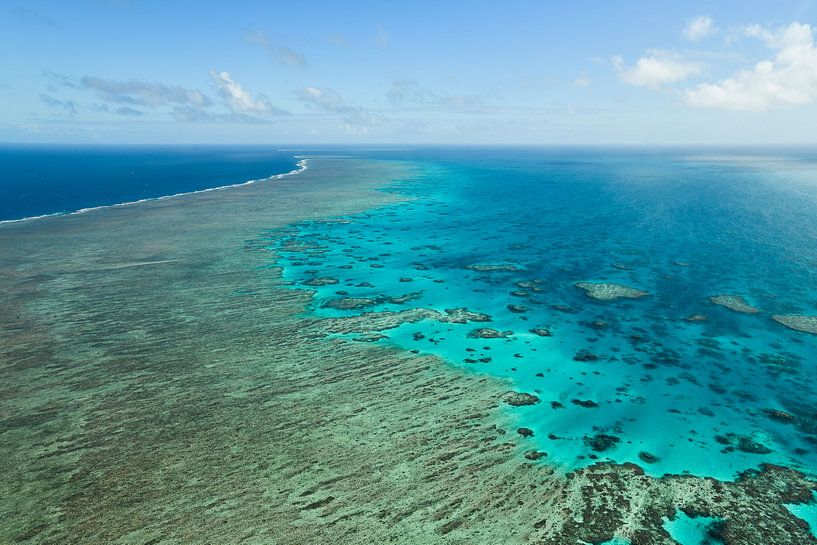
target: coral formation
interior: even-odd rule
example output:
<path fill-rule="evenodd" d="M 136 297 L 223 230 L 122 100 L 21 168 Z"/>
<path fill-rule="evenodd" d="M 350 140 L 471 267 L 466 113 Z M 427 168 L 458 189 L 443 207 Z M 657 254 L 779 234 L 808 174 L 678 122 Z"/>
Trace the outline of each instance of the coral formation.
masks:
<path fill-rule="evenodd" d="M 575 286 L 585 291 L 588 297 L 601 301 L 610 301 L 622 298 L 640 298 L 649 295 L 648 292 L 640 290 L 620 284 L 612 283 L 601 283 L 577 282 Z"/>
<path fill-rule="evenodd" d="M 760 310 L 747 303 L 741 296 L 733 295 L 718 295 L 710 297 L 710 301 L 715 304 L 725 307 L 736 312 L 751 314 L 755 314 L 760 312 Z"/>
<path fill-rule="evenodd" d="M 817 316 L 787 315 L 774 315 L 772 318 L 777 322 L 793 330 L 815 334 L 817 334 Z"/>

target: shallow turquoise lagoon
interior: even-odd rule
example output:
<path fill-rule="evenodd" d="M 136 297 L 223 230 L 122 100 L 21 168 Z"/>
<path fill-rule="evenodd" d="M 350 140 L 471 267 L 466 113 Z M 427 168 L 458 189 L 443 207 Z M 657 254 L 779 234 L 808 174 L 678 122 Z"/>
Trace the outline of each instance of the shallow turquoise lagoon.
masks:
<path fill-rule="evenodd" d="M 672 520 L 665 519 L 664 527 L 673 539 L 681 545 L 722 545 L 722 541 L 718 536 L 718 526 L 720 522 L 718 519 L 710 517 L 691 517 L 679 511 Z"/>
<path fill-rule="evenodd" d="M 420 165 L 416 175 L 389 187 L 410 200 L 332 222 L 304 223 L 289 231 L 278 251 L 285 278 L 295 286 L 316 290 L 313 312 L 322 316 L 354 315 L 366 311 L 463 307 L 492 316 L 486 324 L 405 323 L 377 342 L 440 356 L 467 371 L 511 378 L 517 390 L 538 395 L 539 404 L 509 408 L 532 433 L 530 447 L 549 454 L 542 460 L 568 470 L 602 460 L 637 463 L 652 475 L 684 472 L 730 480 L 739 472 L 768 461 L 810 471 L 817 467 L 817 336 L 787 328 L 771 318 L 779 314 L 817 315 L 817 158 L 793 151 L 736 155 L 684 151 L 641 153 L 626 151 L 463 150 L 397 157 Z M 617 283 L 650 293 L 642 298 L 601 301 L 589 297 L 576 282 Z M 740 312 L 710 301 L 716 295 L 740 296 L 758 312 Z M 345 296 L 373 300 L 362 308 L 339 310 L 323 305 Z M 481 326 L 508 333 L 502 338 L 474 338 L 468 335 Z M 335 277 L 337 284 L 304 287 L 303 282 L 320 277 Z M 312 245 L 310 252 L 293 251 L 294 243 Z"/>
<path fill-rule="evenodd" d="M 786 505 L 787 509 L 796 516 L 803 520 L 807 523 L 812 534 L 813 535 L 817 534 L 817 502 L 813 499 L 811 503 L 807 504 L 796 504 Z"/>

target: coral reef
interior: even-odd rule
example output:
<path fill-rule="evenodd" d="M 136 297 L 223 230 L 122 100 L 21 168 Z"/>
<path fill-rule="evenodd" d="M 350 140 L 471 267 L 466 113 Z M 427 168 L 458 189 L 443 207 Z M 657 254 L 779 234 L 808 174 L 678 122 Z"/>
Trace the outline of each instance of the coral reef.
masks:
<path fill-rule="evenodd" d="M 511 331 L 500 331 L 490 328 L 479 328 L 474 330 L 473 330 L 467 334 L 467 337 L 472 338 L 491 339 L 506 338 L 514 333 Z"/>
<path fill-rule="evenodd" d="M 509 405 L 514 406 L 523 406 L 539 404 L 540 400 L 538 396 L 532 394 L 520 392 L 514 392 L 505 397 L 504 401 Z"/>
<path fill-rule="evenodd" d="M 775 315 L 771 317 L 777 322 L 793 330 L 815 334 L 817 334 L 817 316 L 787 315 Z"/>
<path fill-rule="evenodd" d="M 610 301 L 622 298 L 641 298 L 650 294 L 647 292 L 623 285 L 614 283 L 601 283 L 577 282 L 575 286 L 585 291 L 588 297 L 601 301 Z"/>
<path fill-rule="evenodd" d="M 510 264 L 473 264 L 465 266 L 466 269 L 478 272 L 516 272 L 524 270 L 516 265 Z"/>
<path fill-rule="evenodd" d="M 598 416 L 608 405 L 597 392 L 574 392 L 574 406 L 551 400 L 555 395 L 517 392 L 508 380 L 455 368 L 432 356 L 411 354 L 375 340 L 401 324 L 428 321 L 452 325 L 491 321 L 491 317 L 464 309 L 418 308 L 327 317 L 304 314 L 313 304 L 314 290 L 290 289 L 269 266 L 271 241 L 289 239 L 293 222 L 359 212 L 399 197 L 375 190 L 386 180 L 409 177 L 405 164 L 321 159 L 299 181 L 220 192 L 117 209 L 0 228 L 0 474 L 0 542 L 38 545 L 274 543 L 278 545 L 398 543 L 598 544 L 616 537 L 637 545 L 674 544 L 663 523 L 678 514 L 717 518 L 719 538 L 728 545 L 816 545 L 808 527 L 784 506 L 812 502 L 817 483 L 794 469 L 764 464 L 729 481 L 685 475 L 648 475 L 662 461 L 642 450 L 639 465 L 602 462 L 566 473 L 536 441 L 549 437 L 536 423 L 525 426 L 518 416 L 542 408 Z M 654 340 L 662 331 L 630 329 L 624 338 L 639 349 L 635 367 L 650 365 L 657 381 L 665 370 L 682 384 L 710 378 L 685 371 L 678 353 Z M 805 435 L 817 429 L 810 398 L 784 399 L 785 412 L 757 413 L 766 424 Z M 770 354 L 728 352 L 730 359 L 749 358 L 764 375 L 775 368 L 774 380 L 797 379 L 798 359 L 769 347 Z M 628 437 L 611 427 L 581 436 L 592 456 L 604 457 L 624 448 Z M 724 448 L 759 450 L 761 438 L 724 433 Z M 629 365 L 607 346 L 597 344 L 591 353 L 603 355 L 605 365 Z M 613 315 L 590 334 L 602 338 L 620 326 Z M 566 318 L 582 304 L 565 297 L 555 310 Z M 751 394 L 718 385 L 723 402 Z M 323 244 L 292 241 L 289 246 L 317 253 Z M 716 339 L 694 345 L 719 356 Z M 704 363 L 720 374 L 719 360 L 703 352 Z M 570 367 L 589 371 L 602 365 L 568 363 Z M 519 342 L 554 342 L 521 334 Z M 480 343 L 497 347 L 518 341 Z"/>
<path fill-rule="evenodd" d="M 760 310 L 747 303 L 741 296 L 733 295 L 718 295 L 710 297 L 711 302 L 737 312 L 749 314 L 756 314 L 760 312 Z"/>

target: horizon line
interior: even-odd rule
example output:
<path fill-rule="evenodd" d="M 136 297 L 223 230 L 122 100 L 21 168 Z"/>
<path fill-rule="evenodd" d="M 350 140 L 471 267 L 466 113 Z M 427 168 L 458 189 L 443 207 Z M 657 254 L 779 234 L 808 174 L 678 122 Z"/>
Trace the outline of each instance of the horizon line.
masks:
<path fill-rule="evenodd" d="M 0 147 L 55 147 L 78 148 L 175 147 L 257 147 L 280 148 L 275 151 L 285 152 L 318 151 L 320 147 L 334 150 L 343 149 L 353 149 L 371 151 L 385 151 L 408 150 L 420 148 L 519 148 L 523 149 L 562 148 L 640 148 L 644 149 L 687 148 L 707 149 L 740 148 L 817 148 L 817 142 L 801 143 L 651 143 L 529 143 L 424 143 L 350 143 L 328 142 L 310 144 L 304 143 L 271 143 L 183 142 L 176 143 L 166 142 L 113 142 L 107 143 L 85 142 L 26 142 L 0 142 Z"/>

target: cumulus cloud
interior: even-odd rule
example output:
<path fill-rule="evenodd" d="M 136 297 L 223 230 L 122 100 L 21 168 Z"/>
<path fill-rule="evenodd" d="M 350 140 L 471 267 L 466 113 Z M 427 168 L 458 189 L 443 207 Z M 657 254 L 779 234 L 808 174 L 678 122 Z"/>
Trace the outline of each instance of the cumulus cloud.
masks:
<path fill-rule="evenodd" d="M 274 107 L 266 96 L 258 94 L 257 98 L 253 98 L 250 92 L 234 81 L 228 72 L 217 72 L 211 68 L 210 75 L 215 84 L 217 85 L 220 96 L 224 99 L 228 107 L 234 112 L 249 113 L 285 113 Z"/>
<path fill-rule="evenodd" d="M 284 46 L 277 46 L 272 43 L 268 35 L 260 29 L 246 33 L 246 41 L 259 47 L 280 64 L 302 66 L 306 64 L 306 60 L 304 56 L 300 51 Z"/>
<path fill-rule="evenodd" d="M 167 115 L 179 121 L 196 122 L 247 123 L 268 123 L 264 116 L 288 114 L 284 111 L 274 107 L 265 95 L 254 96 L 240 85 L 226 72 L 217 72 L 211 69 L 210 76 L 217 86 L 219 95 L 224 100 L 214 102 L 201 91 L 141 80 L 116 80 L 87 76 L 79 78 L 68 75 L 47 71 L 42 74 L 53 82 L 49 87 L 91 91 L 104 101 L 85 106 L 90 112 L 116 114 L 122 116 L 145 116 L 151 114 Z M 72 101 L 64 101 L 49 95 L 41 95 L 41 100 L 51 107 L 64 109 L 72 113 L 81 108 Z"/>
<path fill-rule="evenodd" d="M 210 100 L 200 91 L 177 86 L 168 86 L 155 82 L 138 80 L 120 81 L 86 76 L 79 79 L 78 83 L 71 86 L 92 90 L 101 98 L 109 102 L 134 106 L 135 105 L 154 107 L 169 104 L 188 104 L 198 106 L 206 106 L 210 104 Z"/>
<path fill-rule="evenodd" d="M 742 70 L 733 76 L 716 83 L 703 83 L 685 91 L 686 100 L 690 105 L 698 107 L 755 111 L 764 111 L 777 106 L 790 106 L 806 104 L 817 100 L 817 51 L 815 47 L 813 28 L 809 25 L 796 22 L 782 29 L 771 31 L 758 25 L 743 28 L 744 35 L 760 39 L 777 53 L 772 60 L 762 60 L 749 69 Z"/>
<path fill-rule="evenodd" d="M 641 58 L 633 65 L 628 67 L 621 56 L 613 56 L 611 61 L 621 80 L 631 85 L 649 87 L 655 89 L 667 84 L 676 83 L 684 80 L 693 75 L 700 73 L 704 67 L 701 63 L 688 61 L 679 56 L 659 50 L 652 50 L 645 56 Z"/>
<path fill-rule="evenodd" d="M 681 34 L 689 41 L 696 42 L 701 40 L 715 33 L 717 29 L 712 18 L 708 16 L 700 16 L 688 21 Z"/>

